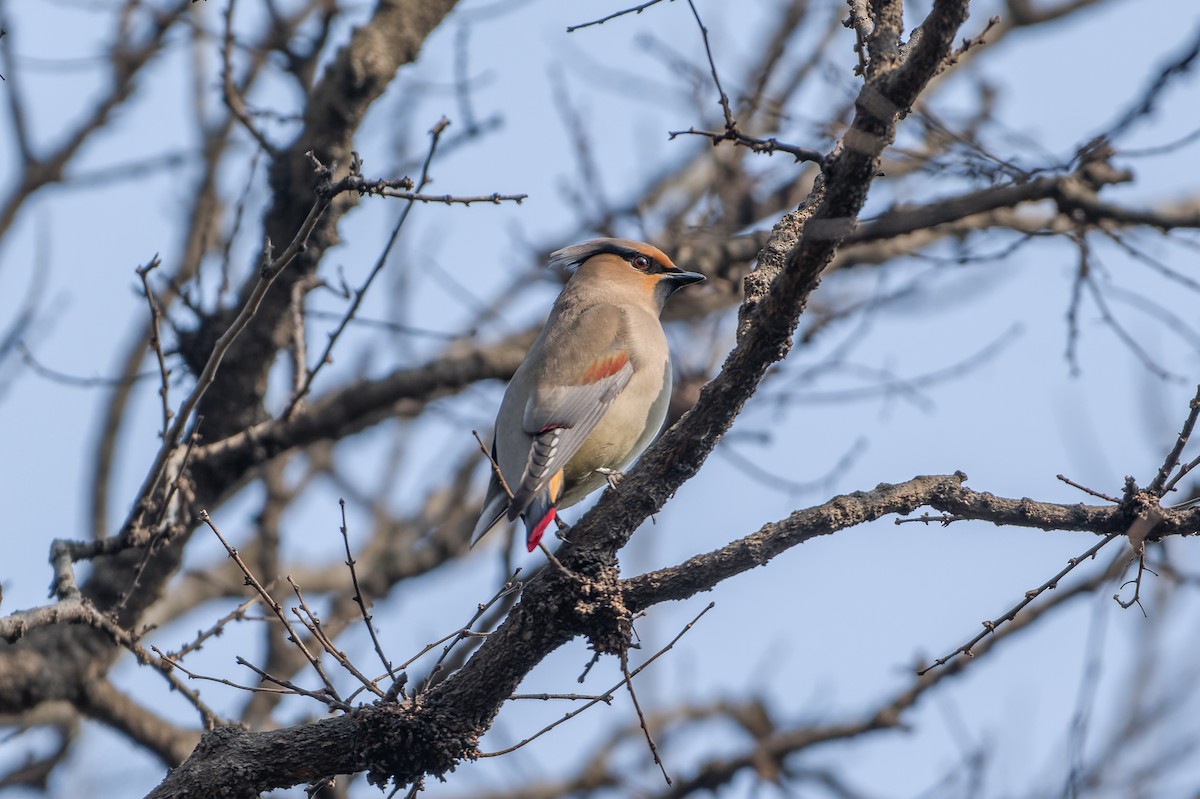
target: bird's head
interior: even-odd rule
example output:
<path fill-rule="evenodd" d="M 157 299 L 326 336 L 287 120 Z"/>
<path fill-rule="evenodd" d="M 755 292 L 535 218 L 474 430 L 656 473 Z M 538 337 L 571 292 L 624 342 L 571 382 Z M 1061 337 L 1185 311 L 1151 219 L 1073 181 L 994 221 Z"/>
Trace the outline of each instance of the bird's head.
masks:
<path fill-rule="evenodd" d="M 704 280 L 705 275 L 684 271 L 677 267 L 665 253 L 650 244 L 622 238 L 598 238 L 558 250 L 551 255 L 550 266 L 564 268 L 577 267 L 571 282 L 599 290 L 631 295 L 653 304 L 659 310 L 674 291 L 684 286 Z"/>

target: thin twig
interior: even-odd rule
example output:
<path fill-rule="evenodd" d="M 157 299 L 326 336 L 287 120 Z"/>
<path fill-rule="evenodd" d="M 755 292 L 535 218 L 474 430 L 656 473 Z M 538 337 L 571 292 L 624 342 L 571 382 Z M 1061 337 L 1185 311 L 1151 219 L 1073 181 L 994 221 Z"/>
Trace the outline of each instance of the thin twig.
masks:
<path fill-rule="evenodd" d="M 566 27 L 566 32 L 570 33 L 586 27 L 601 25 L 610 20 L 629 14 L 639 14 L 646 9 L 663 1 L 661 0 L 649 0 L 648 2 L 610 14 L 604 17 L 592 21 Z"/>
<path fill-rule="evenodd" d="M 1084 279 L 1084 284 L 1091 294 L 1103 320 L 1134 355 L 1142 362 L 1143 366 L 1159 379 L 1172 382 L 1181 383 L 1185 380 L 1181 375 L 1176 374 L 1159 365 L 1154 358 L 1120 322 L 1110 309 L 1107 302 L 1096 281 L 1089 277 Z"/>
<path fill-rule="evenodd" d="M 1083 286 L 1089 275 L 1090 267 L 1086 238 L 1077 232 L 1071 236 L 1079 251 L 1079 258 L 1078 267 L 1073 281 L 1070 299 L 1066 315 L 1067 325 L 1067 343 L 1065 355 L 1072 376 L 1078 376 L 1080 372 L 1078 357 L 1079 323 L 1079 312 L 1082 304 Z"/>
<path fill-rule="evenodd" d="M 252 693 L 268 693 L 282 695 L 294 695 L 293 690 L 280 688 L 267 688 L 255 686 L 249 686 L 236 683 L 225 678 L 212 677 L 191 671 L 185 667 L 168 653 L 164 653 L 154 645 L 150 649 L 171 667 L 180 671 L 190 679 L 212 682 Z"/>
<path fill-rule="evenodd" d="M 524 746 L 600 702 L 611 703 L 614 693 L 620 689 L 625 683 L 635 677 L 661 656 L 672 649 L 675 645 L 700 619 L 704 615 L 715 606 L 715 602 L 711 602 L 665 646 L 656 652 L 632 672 L 627 672 L 621 681 L 611 687 L 608 691 L 579 708 L 566 714 L 560 719 L 548 725 L 532 735 L 514 745 L 495 752 L 481 753 L 479 757 L 495 757 L 510 753 Z"/>
<path fill-rule="evenodd" d="M 187 469 L 199 438 L 199 429 L 203 421 L 203 416 L 198 416 L 196 425 L 189 438 L 188 445 L 181 460 L 179 468 L 168 489 L 161 506 L 158 516 L 150 527 L 155 531 L 153 535 L 145 546 L 138 564 L 124 591 L 110 612 L 117 613 L 124 609 L 129 599 L 140 584 L 140 580 L 151 558 L 168 533 L 168 529 L 163 526 L 175 495 Z"/>
<path fill-rule="evenodd" d="M 254 604 L 260 601 L 259 597 L 255 596 L 246 600 L 205 630 L 200 630 L 192 640 L 182 645 L 176 650 L 164 655 L 173 662 L 180 660 L 188 654 L 201 648 L 203 643 L 207 640 L 222 634 L 226 626 L 235 621 L 240 621 L 246 618 L 246 611 Z"/>
<path fill-rule="evenodd" d="M 172 415 L 169 402 L 169 379 L 171 372 L 166 363 L 161 341 L 161 326 L 162 312 L 150 286 L 148 278 L 149 273 L 160 265 L 161 261 L 156 254 L 146 265 L 134 269 L 141 281 L 150 312 L 150 331 L 149 344 L 156 356 L 160 378 L 160 387 L 158 392 L 161 400 L 162 422 L 160 437 L 165 439 Z"/>
<path fill-rule="evenodd" d="M 312 636 L 330 656 L 334 658 L 344 669 L 358 680 L 364 688 L 382 699 L 386 693 L 372 680 L 365 676 L 350 660 L 344 651 L 338 649 L 323 627 L 319 618 L 306 603 L 301 588 L 290 575 L 286 579 L 293 590 L 300 604 L 299 608 L 293 607 L 292 612 L 309 631 Z"/>
<path fill-rule="evenodd" d="M 1174 490 L 1179 481 L 1185 476 L 1200 465 L 1200 455 L 1196 458 L 1182 466 L 1176 474 L 1164 487 L 1164 494 Z"/>
<path fill-rule="evenodd" d="M 621 669 L 624 676 L 624 682 L 632 701 L 642 731 L 656 765 L 658 765 L 667 785 L 672 785 L 672 781 L 659 754 L 656 744 L 647 725 L 645 717 L 633 685 L 632 677 L 629 671 L 627 649 L 623 647 L 620 652 Z"/>
<path fill-rule="evenodd" d="M 1068 559 L 1067 566 L 1037 588 L 1027 591 L 1023 599 L 1001 616 L 993 620 L 983 622 L 984 630 L 964 644 L 924 668 L 917 671 L 918 676 L 922 676 L 934 669 L 943 665 L 959 655 L 973 656 L 972 648 L 1006 622 L 1012 621 L 1019 612 L 1045 591 L 1054 589 L 1063 578 L 1083 562 L 1094 557 L 1106 545 L 1123 534 L 1109 533 L 1093 546 L 1079 556 Z"/>
<path fill-rule="evenodd" d="M 1077 483 L 1061 474 L 1057 474 L 1055 478 L 1089 495 L 1111 502 L 1115 504 L 1119 504 L 1121 500 Z"/>
<path fill-rule="evenodd" d="M 189 688 L 173 674 L 170 665 L 158 661 L 140 644 L 132 633 L 122 627 L 107 614 L 102 613 L 76 591 L 75 597 L 85 612 L 84 622 L 108 634 L 116 644 L 126 649 L 134 655 L 139 664 L 152 667 L 167 680 L 171 687 L 187 699 L 200 714 L 205 729 L 210 730 L 229 723 L 204 703 L 197 692 Z"/>
<path fill-rule="evenodd" d="M 333 348 L 346 328 L 356 315 L 369 288 L 386 263 L 401 230 L 413 208 L 420 191 L 430 182 L 429 170 L 441 136 L 451 122 L 443 116 L 430 131 L 431 140 L 416 189 L 416 193 L 412 194 L 393 228 L 386 244 L 361 286 L 354 291 L 350 305 L 339 324 L 329 336 L 321 356 L 305 374 L 302 380 L 297 375 L 297 387 L 288 406 L 282 415 L 285 419 L 290 418 L 309 391 L 317 374 L 330 359 Z M 351 174 L 361 175 L 361 161 L 355 153 L 351 167 Z"/>
<path fill-rule="evenodd" d="M 487 602 L 479 604 L 476 611 L 465 626 L 459 632 L 455 634 L 446 646 L 431 670 L 420 692 L 427 690 L 432 684 L 433 678 L 440 670 L 447 657 L 457 644 L 469 637 L 484 637 L 488 634 L 474 632 L 470 629 L 484 614 L 490 607 L 506 596 L 521 589 L 523 585 L 515 580 L 520 571 L 519 567 L 504 584 Z"/>
<path fill-rule="evenodd" d="M 303 385 L 307 368 L 307 350 L 304 300 L 307 293 L 316 286 L 323 285 L 324 281 L 314 275 L 295 282 L 291 288 L 291 300 L 289 309 L 291 320 L 290 328 L 293 386 L 294 395 L 299 394 Z"/>
<path fill-rule="evenodd" d="M 225 239 L 222 252 L 221 271 L 221 279 L 217 291 L 217 295 L 214 305 L 221 306 L 229 289 L 233 247 L 238 238 L 245 215 L 246 208 L 255 180 L 259 163 L 263 150 L 256 149 L 249 167 L 245 184 L 234 208 L 232 227 Z"/>
<path fill-rule="evenodd" d="M 200 440 L 200 430 L 204 421 L 204 416 L 200 415 L 197 419 L 192 432 L 188 439 L 187 447 L 180 462 L 180 466 L 167 491 L 158 517 L 155 521 L 155 527 L 161 526 L 164 522 L 172 501 L 186 472 L 194 451 Z"/>
<path fill-rule="evenodd" d="M 927 525 L 933 523 L 937 523 L 945 527 L 955 522 L 970 520 L 970 517 L 966 516 L 947 514 L 942 514 L 935 516 L 927 512 L 923 512 L 920 516 L 915 517 L 897 518 L 892 522 L 898 526 L 909 523 L 919 523 Z"/>
<path fill-rule="evenodd" d="M 1136 604 L 1143 613 L 1144 619 L 1149 617 L 1141 601 L 1140 594 L 1143 576 L 1147 572 L 1157 575 L 1157 573 L 1147 567 L 1144 549 L 1138 555 L 1138 569 L 1135 578 L 1127 581 L 1119 587 L 1123 589 L 1126 585 L 1134 584 L 1134 593 L 1130 600 L 1126 601 L 1121 599 L 1119 593 L 1113 595 L 1113 599 L 1124 609 L 1128 609 Z"/>
<path fill-rule="evenodd" d="M 1200 385 L 1198 385 L 1196 393 L 1189 405 L 1189 413 L 1173 447 L 1165 459 L 1157 474 L 1146 490 L 1160 497 L 1166 494 L 1173 487 L 1178 478 L 1172 481 L 1168 488 L 1167 481 L 1171 473 L 1178 464 L 1183 451 L 1187 444 L 1200 414 Z M 1187 472 L 1181 472 L 1180 477 Z"/>
<path fill-rule="evenodd" d="M 322 666 L 318 657 L 311 652 L 286 616 L 281 605 L 274 599 L 262 584 L 253 574 L 239 553 L 237 549 L 230 545 L 215 525 L 206 510 L 202 509 L 199 513 L 199 520 L 210 528 L 242 572 L 248 585 L 254 588 L 261 599 L 274 613 L 283 625 L 288 635 L 288 640 L 292 642 L 303 655 L 323 682 L 329 698 L 324 701 L 330 704 L 335 704 L 343 709 L 350 708 L 340 697 L 335 687 Z M 248 663 L 243 663 L 266 679 L 265 673 Z M 270 680 L 286 687 L 292 687 L 284 682 L 270 676 Z"/>
<path fill-rule="evenodd" d="M 153 462 L 133 504 L 130 517 L 124 527 L 132 527 L 145 501 L 157 491 L 165 465 L 192 413 L 214 381 L 222 361 L 234 342 L 256 315 L 267 292 L 276 278 L 307 245 L 307 241 L 318 221 L 335 197 L 345 192 L 391 196 L 426 202 L 460 203 L 513 201 L 520 203 L 527 195 L 503 195 L 496 193 L 488 196 L 468 197 L 447 195 L 435 197 L 394 190 L 395 186 L 402 185 L 405 181 L 387 180 L 366 180 L 360 175 L 350 174 L 335 182 L 330 179 L 337 164 L 326 166 L 311 152 L 306 153 L 319 179 L 314 203 L 292 240 L 278 257 L 273 256 L 272 242 L 266 240 L 258 280 L 234 320 L 218 339 L 192 390 L 177 412 L 174 423 Z"/>
<path fill-rule="evenodd" d="M 545 543 L 539 540 L 538 546 L 549 561 L 556 570 L 568 578 L 576 581 L 580 579 L 578 575 L 572 572 L 564 566 L 548 548 Z"/>
<path fill-rule="evenodd" d="M 537 700 L 541 701 L 558 700 L 583 701 L 594 700 L 599 700 L 603 701 L 612 700 L 611 696 L 607 697 L 603 696 L 578 694 L 572 693 L 565 694 L 547 693 L 541 693 L 539 694 L 514 694 L 509 697 L 510 700 Z"/>
<path fill-rule="evenodd" d="M 715 146 L 724 141 L 731 141 L 738 145 L 744 146 L 756 153 L 772 154 L 776 152 L 784 152 L 793 156 L 796 162 L 811 162 L 823 166 L 825 155 L 816 150 L 780 142 L 776 137 L 758 138 L 749 136 L 736 129 L 721 131 L 712 131 L 702 130 L 692 127 L 686 130 L 668 131 L 669 141 L 681 135 L 696 135 L 710 139 Z"/>
<path fill-rule="evenodd" d="M 356 562 L 352 555 L 348 537 L 348 530 L 346 518 L 346 504 L 344 498 L 339 498 L 339 504 L 341 515 L 341 525 L 339 529 L 343 541 L 346 558 L 345 563 L 349 570 L 354 590 L 353 600 L 359 608 L 361 616 L 365 624 L 377 655 L 389 678 L 394 682 L 397 676 L 390 661 L 384 652 L 373 624 L 372 617 L 366 607 L 356 571 Z"/>
<path fill-rule="evenodd" d="M 14 339 L 13 347 L 21 357 L 23 363 L 37 375 L 48 380 L 65 385 L 82 388 L 124 386 L 138 382 L 154 375 L 155 371 L 146 371 L 120 377 L 84 377 L 70 374 L 52 368 L 39 361 L 29 348 L 27 343 L 21 339 Z M 28 327 L 28 323 L 18 319 L 18 325 L 14 325 L 13 329 L 19 331 Z"/>
<path fill-rule="evenodd" d="M 264 681 L 270 682 L 281 687 L 285 693 L 311 698 L 328 706 L 344 711 L 352 710 L 347 702 L 332 697 L 328 688 L 323 688 L 317 691 L 305 689 L 286 679 L 275 677 L 242 657 L 238 655 L 235 659 L 237 663 L 253 671 Z"/>
<path fill-rule="evenodd" d="M 501 487 L 511 501 L 513 494 L 502 473 L 498 464 L 476 430 L 472 430 L 472 434 L 477 442 L 481 451 L 490 463 L 493 475 L 496 477 Z"/>
<path fill-rule="evenodd" d="M 483 614 L 501 599 L 521 589 L 522 583 L 515 581 L 522 569 L 518 568 L 492 598 L 478 606 L 476 612 L 464 627 L 458 629 L 428 644 L 406 661 L 393 668 L 400 672 L 389 694 L 394 693 L 399 696 L 407 679 L 405 671 L 414 663 L 439 646 L 450 642 L 431 671 L 420 691 L 427 689 L 434 674 L 438 672 L 448 654 L 460 642 L 468 638 L 485 638 L 491 633 L 475 631 L 470 628 L 483 616 Z M 348 701 L 353 699 L 362 689 L 358 689 L 348 697 Z M 381 675 L 375 681 L 382 680 L 386 675 Z"/>
<path fill-rule="evenodd" d="M 236 0 L 229 0 L 224 15 L 224 37 L 221 51 L 222 63 L 222 91 L 225 104 L 237 120 L 258 143 L 262 150 L 273 156 L 276 152 L 276 148 L 254 124 L 247 113 L 243 99 L 234 84 L 232 61 L 232 53 L 234 40 L 232 19 Z"/>
<path fill-rule="evenodd" d="M 729 99 L 721 84 L 710 45 L 707 28 L 703 23 L 693 0 L 688 0 L 688 4 L 701 34 L 712 77 L 719 96 L 719 103 L 722 108 L 726 130 L 731 130 L 735 128 L 737 123 L 733 115 Z"/>
<path fill-rule="evenodd" d="M 311 233 L 336 194 L 329 182 L 330 170 L 314 160 L 322 182 L 310 211 L 293 239 L 278 258 L 270 257 L 270 241 L 266 245 L 259 279 L 234 320 L 215 342 L 213 349 L 193 388 L 176 413 L 175 420 L 160 448 L 132 507 L 132 516 L 125 526 L 132 527 L 132 523 L 142 511 L 142 504 L 157 491 L 167 462 L 193 412 L 213 382 L 226 353 L 257 313 L 268 290 L 278 276 L 304 248 Z"/>
<path fill-rule="evenodd" d="M 729 99 L 722 86 L 711 48 L 707 29 L 702 20 L 692 0 L 687 1 L 701 33 L 711 75 L 719 97 L 718 101 L 722 109 L 724 125 L 724 131 L 714 131 L 698 130 L 694 126 L 685 131 L 672 131 L 668 133 L 670 141 L 681 135 L 697 135 L 710 139 L 715 147 L 725 140 L 749 148 L 752 152 L 771 154 L 775 152 L 785 152 L 792 155 L 797 163 L 804 162 L 812 162 L 823 166 L 825 158 L 823 154 L 815 150 L 781 142 L 774 137 L 760 138 L 749 136 L 739 130 L 737 121 L 733 114 Z"/>

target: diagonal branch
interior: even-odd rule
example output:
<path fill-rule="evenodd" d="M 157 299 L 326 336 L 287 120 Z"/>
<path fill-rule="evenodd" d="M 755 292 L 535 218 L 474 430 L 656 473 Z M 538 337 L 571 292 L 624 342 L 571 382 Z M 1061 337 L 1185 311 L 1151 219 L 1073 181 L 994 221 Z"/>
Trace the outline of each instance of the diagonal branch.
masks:
<path fill-rule="evenodd" d="M 825 165 L 824 180 L 819 180 L 810 198 L 799 210 L 781 219 L 759 256 L 759 267 L 745 279 L 745 301 L 740 312 L 737 343 L 718 376 L 702 390 L 697 406 L 643 455 L 623 481 L 619 492 L 608 491 L 574 528 L 571 541 L 560 556 L 566 565 L 577 547 L 585 552 L 578 557 L 610 561 L 640 523 L 659 509 L 678 486 L 695 474 L 755 390 L 769 366 L 787 355 L 800 313 L 844 237 L 851 232 L 877 172 L 882 152 L 894 138 L 897 124 L 949 53 L 956 31 L 966 17 L 966 3 L 938 0 L 923 24 L 921 37 L 900 66 L 868 80 L 859 96 L 854 121 Z"/>

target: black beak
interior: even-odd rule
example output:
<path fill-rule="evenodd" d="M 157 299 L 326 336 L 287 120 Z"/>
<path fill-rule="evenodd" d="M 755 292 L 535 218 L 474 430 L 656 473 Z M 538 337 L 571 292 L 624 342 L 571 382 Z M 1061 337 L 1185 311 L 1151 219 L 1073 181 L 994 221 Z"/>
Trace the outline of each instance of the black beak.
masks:
<path fill-rule="evenodd" d="M 663 280 L 669 283 L 673 291 L 684 286 L 700 282 L 706 279 L 705 275 L 699 273 L 683 271 L 676 269 L 666 271 L 663 275 Z"/>

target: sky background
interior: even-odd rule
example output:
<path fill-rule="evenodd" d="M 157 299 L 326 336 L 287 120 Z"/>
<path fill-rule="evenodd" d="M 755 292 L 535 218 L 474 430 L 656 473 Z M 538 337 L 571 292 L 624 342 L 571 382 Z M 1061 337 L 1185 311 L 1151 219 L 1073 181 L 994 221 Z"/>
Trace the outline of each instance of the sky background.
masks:
<path fill-rule="evenodd" d="M 676 563 L 831 496 L 923 474 L 965 471 L 975 489 L 1047 501 L 1090 501 L 1054 475 L 1118 495 L 1126 474 L 1148 483 L 1178 431 L 1200 373 L 1196 297 L 1110 249 L 1095 253 L 1111 284 L 1152 296 L 1193 330 L 1127 304 L 1118 310 L 1131 334 L 1180 380 L 1155 379 L 1087 305 L 1081 318 L 1077 375 L 1066 364 L 1067 312 L 1078 255 L 1068 241 L 1054 238 L 1001 260 L 958 267 L 916 261 L 834 277 L 819 289 L 831 298 L 867 296 L 917 280 L 912 296 L 796 351 L 746 408 L 727 441 L 622 555 L 626 576 Z M 709 145 L 665 134 L 703 122 L 671 66 L 674 58 L 704 70 L 703 46 L 686 4 L 675 2 L 567 35 L 564 29 L 620 7 L 610 3 L 464 2 L 372 111 L 357 142 L 369 177 L 406 171 L 425 151 L 427 130 L 444 114 L 460 130 L 464 114 L 454 94 L 456 36 L 468 36 L 473 114 L 503 121 L 491 136 L 436 160 L 433 193 L 528 193 L 522 206 L 419 207 L 364 317 L 400 316 L 411 325 L 448 336 L 466 332 L 479 306 L 523 271 L 542 283 L 479 332 L 489 338 L 522 329 L 554 300 L 558 285 L 529 262 L 531 251 L 575 242 L 577 220 L 561 189 L 579 182 L 569 133 L 556 111 L 555 80 L 585 119 L 609 199 L 627 199 L 648 172 Z M 950 651 L 1093 543 L 1091 535 L 992 528 L 981 524 L 897 527 L 887 519 L 803 545 L 705 595 L 654 609 L 637 624 L 645 657 L 662 647 L 711 600 L 717 606 L 637 683 L 645 707 L 764 696 L 780 721 L 841 717 L 907 685 L 914 662 Z M 1016 639 L 925 699 L 906 717 L 913 729 L 812 750 L 800 763 L 838 768 L 868 796 L 920 796 L 976 746 L 989 749 L 988 794 L 1013 796 L 1065 779 L 1066 744 L 1077 708 L 1092 707 L 1088 747 L 1102 743 L 1106 717 L 1122 712 L 1141 652 L 1154 651 L 1168 681 L 1196 678 L 1195 600 L 1161 597 L 1167 582 L 1150 581 L 1146 617 L 1099 594 Z M 146 312 L 134 268 L 157 254 L 168 265 L 177 257 L 190 165 L 134 179 L 41 191 L 0 244 L 0 320 L 12 318 L 33 291 L 39 317 L 26 342 L 41 365 L 82 378 L 111 376 Z M 1165 60 L 1193 39 L 1199 19 L 1189 0 L 1105 2 L 1068 26 L 1047 25 L 987 49 L 944 95 L 948 113 L 984 79 L 997 87 L 1003 154 L 1030 165 L 1062 160 L 1119 116 Z M 50 540 L 88 536 L 87 493 L 104 389 L 69 386 L 8 365 L 0 381 L 0 490 L 5 510 L 4 611 L 45 603 Z M 52 147 L 102 88 L 108 17 L 75 2 L 0 5 L 15 79 L 0 89 L 25 93 L 36 142 Z M 499 535 L 489 545 L 440 571 L 402 585 L 374 612 L 389 651 L 398 661 L 463 623 L 503 580 Z M 196 145 L 186 49 L 170 47 L 138 84 L 137 98 L 75 164 L 79 176 Z M 462 766 L 447 785 L 430 782 L 431 796 L 465 796 L 571 773 L 614 726 L 635 721 L 625 694 L 513 755 Z M 503 386 L 472 388 L 404 437 L 402 478 L 389 488 L 396 510 L 411 508 L 490 424 Z M 50 795 L 140 796 L 162 778 L 159 762 L 91 723 Z M 429 359 L 446 345 L 442 336 L 399 336 L 359 327 L 315 390 Z M 733 84 L 773 22 L 770 3 L 746 5 L 698 1 L 722 75 Z M 133 422 L 122 436 L 109 520 L 115 530 L 158 445 L 156 383 L 141 384 Z M 1136 206 L 1195 196 L 1197 146 L 1172 155 L 1116 161 L 1135 170 L 1136 183 L 1107 190 L 1104 197 Z M 343 243 L 327 255 L 321 271 L 342 270 L 353 286 L 366 275 L 399 212 L 399 203 L 368 199 L 340 227 Z M 285 518 L 286 554 L 306 563 L 339 557 L 337 488 L 320 484 Z M 1200 81 L 1184 76 L 1121 145 L 1128 150 L 1161 145 L 1200 127 Z M 836 39 L 824 90 L 805 93 L 783 138 L 827 150 L 809 124 L 854 90 L 852 33 Z M 850 339 L 849 363 L 909 379 L 960 364 L 999 341 L 999 351 L 963 374 L 915 392 L 874 391 L 852 402 L 837 392 L 878 386 L 850 368 L 815 370 Z M 508 705 L 482 745 L 489 752 L 514 743 L 566 711 L 561 705 Z M 531 672 L 522 691 L 570 692 L 590 653 L 576 640 Z M 253 630 L 198 653 L 193 669 L 250 681 L 232 657 L 262 654 Z M 393 439 L 382 424 L 337 455 L 370 488 Z M 190 709 L 126 657 L 116 681 L 143 700 L 190 720 Z M 667 748 L 667 767 L 680 774 L 720 736 L 730 755 L 745 743 L 723 728 L 697 732 Z M 249 538 L 256 488 L 223 507 L 215 521 L 237 541 Z M 175 647 L 229 608 L 212 604 L 153 636 Z M 1195 275 L 1196 251 L 1144 233 L 1143 245 L 1180 270 Z M 633 783 L 652 792 L 662 787 L 638 742 L 621 749 Z M 267 80 L 250 104 L 289 110 L 297 100 L 287 83 Z M 188 559 L 194 568 L 224 557 L 217 542 L 197 534 Z M 245 697 L 229 689 L 205 685 L 202 695 L 220 710 L 237 708 Z M 816 487 L 788 491 L 755 478 L 739 459 L 781 478 Z M 618 666 L 607 658 L 591 673 L 586 690 L 616 683 Z M 1084 673 L 1101 663 L 1094 705 L 1078 701 Z M 12 186 L 18 153 L 0 150 L 0 189 Z M 195 9 L 205 26 L 219 30 L 222 3 L 208 2 Z M 365 537 L 369 509 L 351 506 L 350 531 Z M 249 195 L 250 223 L 266 199 L 261 173 Z M 977 33 L 993 9 L 980 2 L 962 35 Z M 1196 565 L 1195 545 L 1172 542 L 1179 565 Z M 895 199 L 916 201 L 954 185 L 949 179 Z M 691 338 L 673 329 L 677 360 L 688 362 Z M 846 13 L 844 3 L 814 0 L 826 18 Z M 254 3 L 242 3 L 239 29 L 255 27 Z M 18 745 L 0 742 L 0 766 L 22 755 Z M 366 637 L 353 630 L 345 643 L 366 658 Z M 314 708 L 297 702 L 279 717 L 298 720 Z M 342 302 L 326 293 L 312 307 L 338 312 Z M 253 237 L 241 242 L 239 269 L 252 261 Z M 777 156 L 762 167 L 785 173 L 796 168 Z M 1195 721 L 1182 721 L 1173 735 L 1200 734 Z M 751 795 L 748 774 L 729 795 Z M 1171 796 L 1195 795 L 1185 780 Z M 728 319 L 717 332 L 733 343 Z M 231 169 L 229 187 L 247 182 Z"/>

